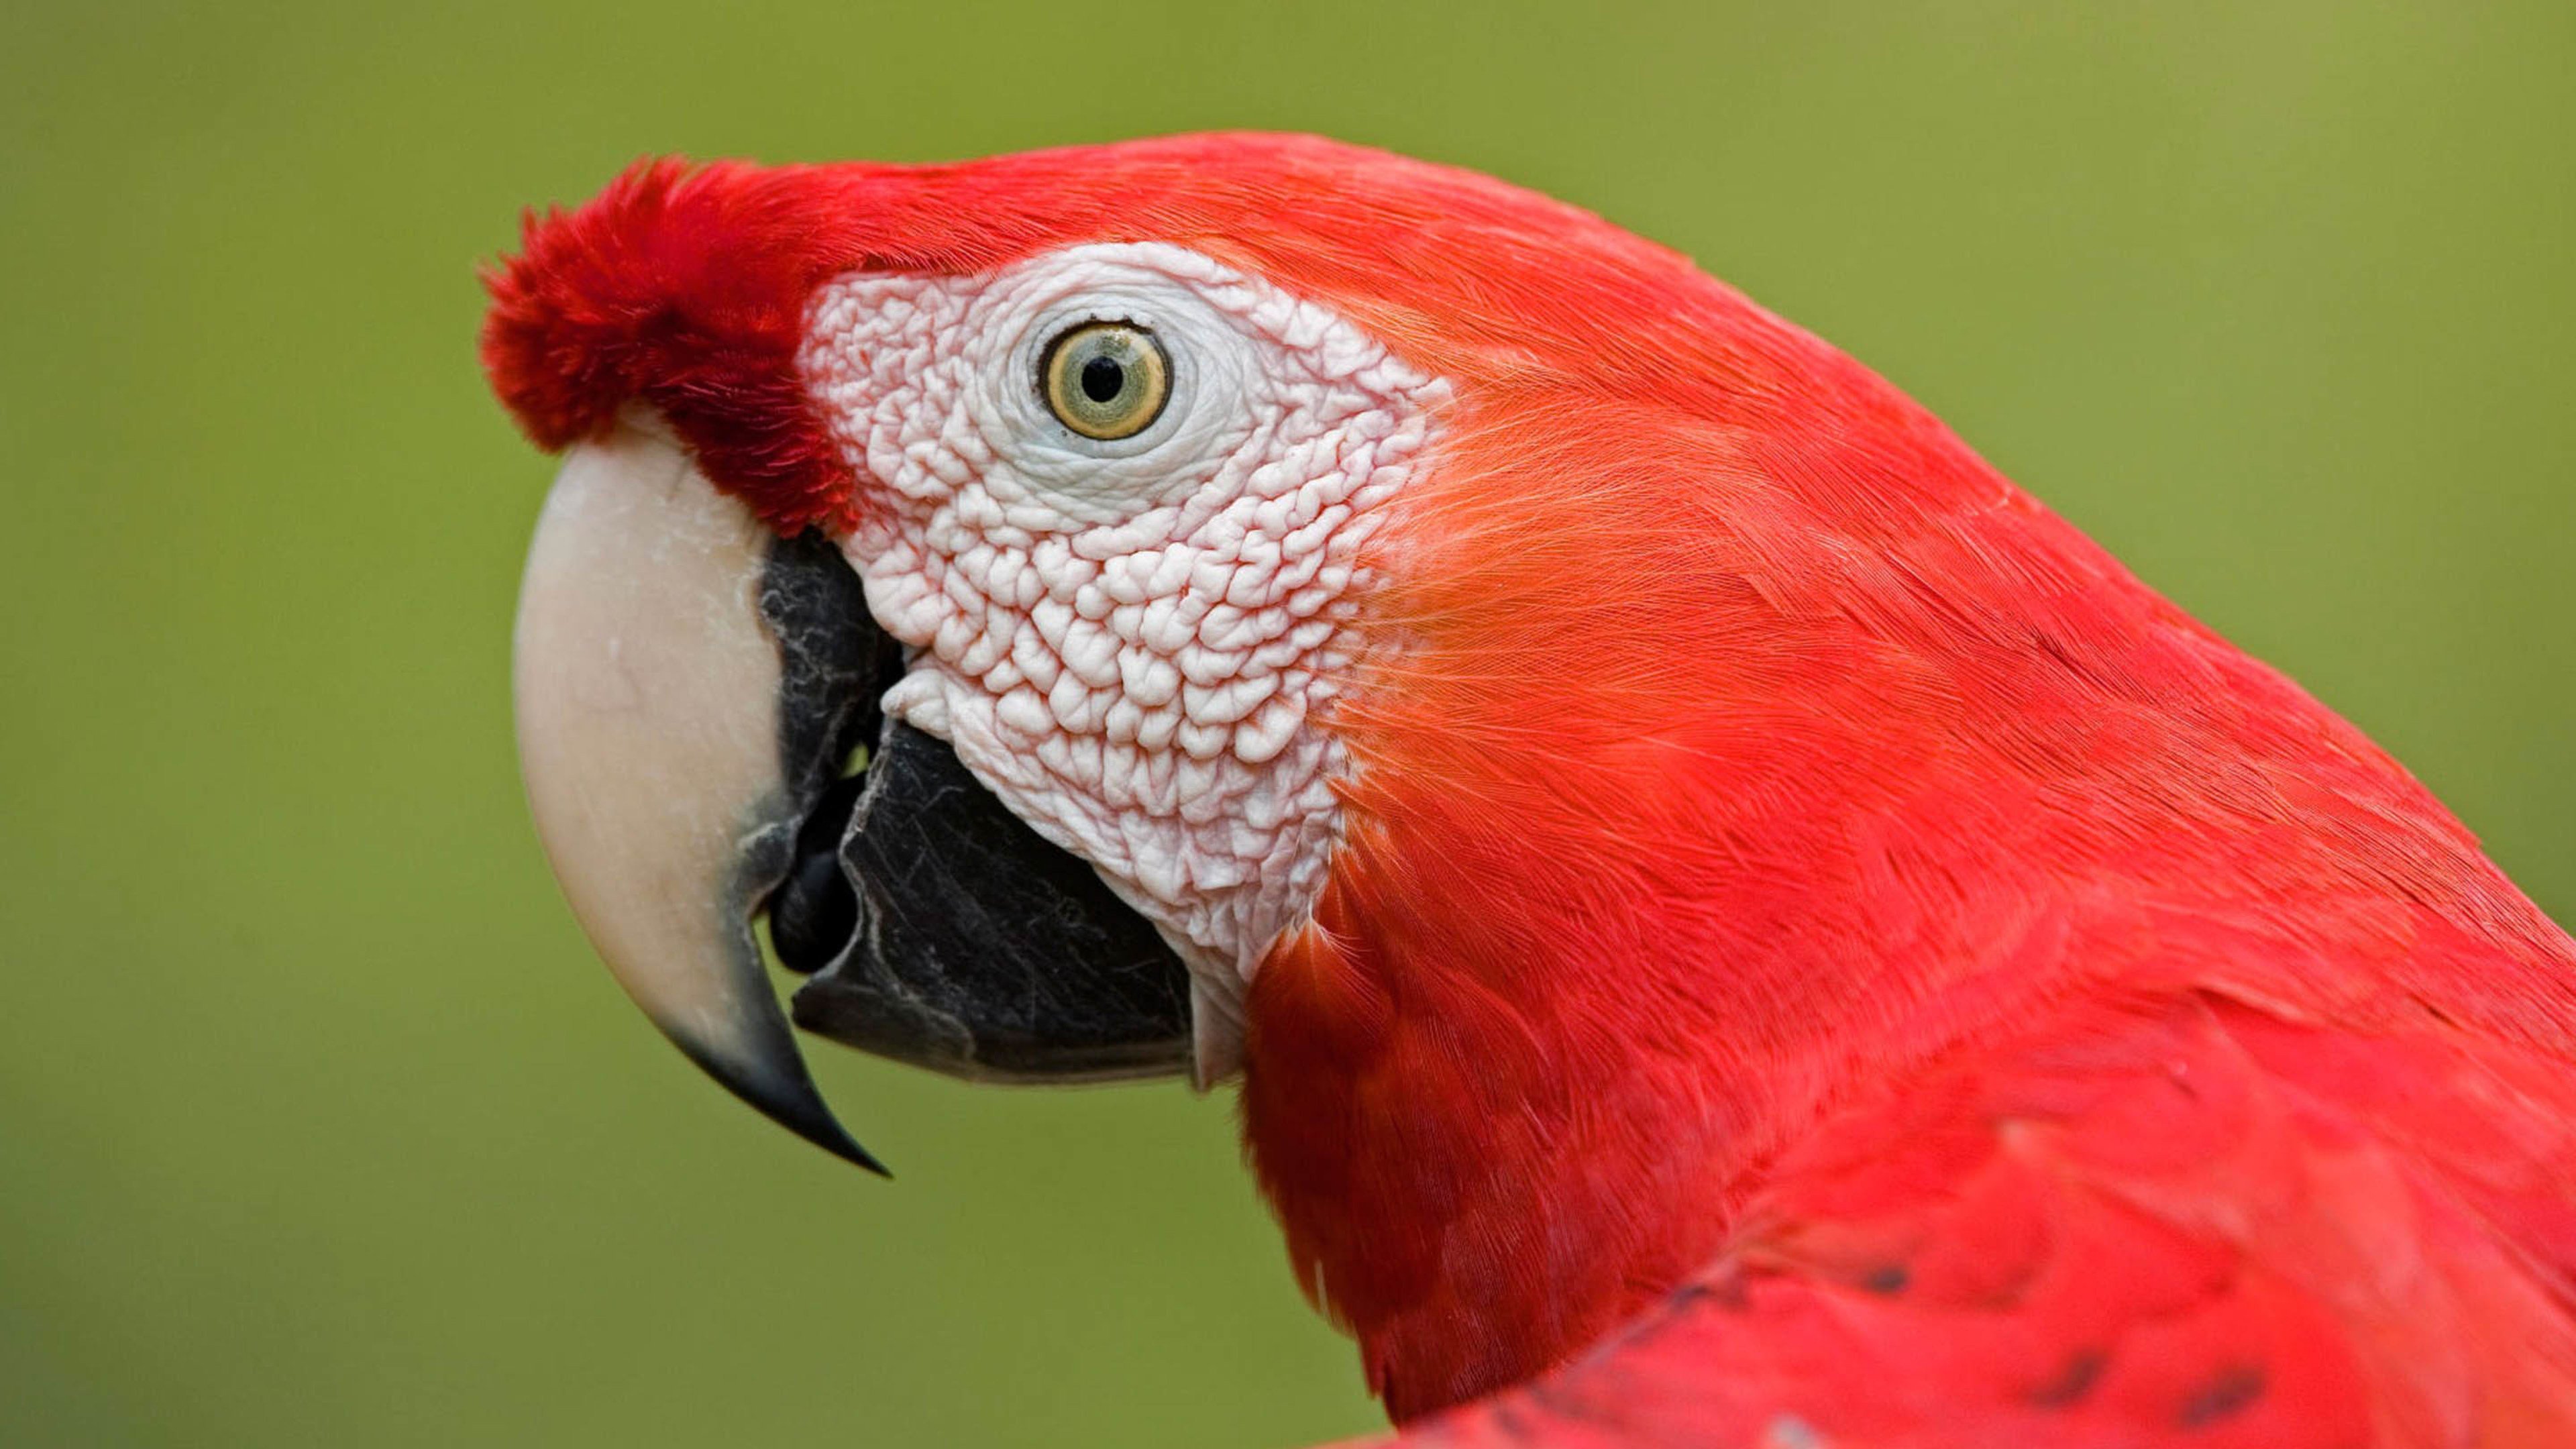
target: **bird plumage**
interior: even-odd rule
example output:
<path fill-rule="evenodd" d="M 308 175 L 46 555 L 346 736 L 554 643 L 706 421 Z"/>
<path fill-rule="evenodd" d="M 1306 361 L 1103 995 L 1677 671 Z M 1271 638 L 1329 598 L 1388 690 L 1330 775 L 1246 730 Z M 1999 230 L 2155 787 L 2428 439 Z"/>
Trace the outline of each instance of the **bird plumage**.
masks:
<path fill-rule="evenodd" d="M 526 253 L 498 278 L 485 353 L 503 397 L 549 446 L 599 431 L 630 400 L 660 408 L 712 478 L 781 528 L 852 526 L 872 504 L 796 369 L 806 298 L 846 271 L 971 272 L 1080 243 L 1171 242 L 1329 308 L 1450 389 L 1433 464 L 1399 491 L 1370 542 L 1359 660 L 1323 721 L 1349 753 L 1331 879 L 1251 981 L 1242 1103 L 1246 1149 L 1310 1294 L 1358 1337 L 1371 1386 L 1433 1442 L 1823 1444 L 2576 1443 L 2576 951 L 2419 783 L 2345 721 L 2163 600 L 1882 379 L 1668 252 L 1574 209 L 1474 175 L 1307 138 L 1209 135 L 935 167 L 638 168 L 583 211 L 532 222 Z"/>

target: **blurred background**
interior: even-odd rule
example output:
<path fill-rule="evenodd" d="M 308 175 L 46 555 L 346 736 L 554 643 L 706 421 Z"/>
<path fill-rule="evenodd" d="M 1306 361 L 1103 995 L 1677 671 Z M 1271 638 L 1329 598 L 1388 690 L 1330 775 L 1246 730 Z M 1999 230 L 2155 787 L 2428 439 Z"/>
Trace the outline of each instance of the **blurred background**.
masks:
<path fill-rule="evenodd" d="M 513 243 L 519 207 L 583 197 L 638 153 L 920 160 L 1218 125 L 1312 129 L 1478 167 L 1567 197 L 1681 249 L 1885 371 L 2165 591 L 2347 712 L 2427 779 L 2562 921 L 2576 914 L 2576 638 L 2576 6 L 2533 3 L 2048 5 L 1176 5 L 468 4 L 13 5 L 0 12 L 0 1181 L 0 1438 L 11 1444 L 1291 1445 L 1376 1425 L 1349 1347 L 1307 1312 L 1235 1155 L 1229 1101 L 1174 1088 L 1003 1094 L 819 1050 L 825 1090 L 901 1181 L 870 1180 L 763 1124 L 696 1076 L 619 997 L 562 908 L 526 825 L 509 734 L 507 642 L 522 548 L 551 467 L 513 435 L 476 375 L 477 263 Z"/>

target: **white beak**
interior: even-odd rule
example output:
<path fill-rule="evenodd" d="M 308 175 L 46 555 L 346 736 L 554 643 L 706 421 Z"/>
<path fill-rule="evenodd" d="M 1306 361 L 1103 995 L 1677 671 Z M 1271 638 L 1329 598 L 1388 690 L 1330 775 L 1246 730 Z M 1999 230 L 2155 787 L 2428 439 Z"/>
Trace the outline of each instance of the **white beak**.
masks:
<path fill-rule="evenodd" d="M 516 631 L 515 692 L 522 769 L 539 837 L 576 918 L 623 988 L 673 1042 L 728 1089 L 810 1141 L 871 1170 L 884 1171 L 838 1124 L 818 1093 L 767 978 L 749 922 L 786 865 L 797 823 L 818 788 L 812 770 L 783 757 L 781 648 L 761 609 L 761 582 L 774 538 L 746 507 L 709 484 L 677 445 L 641 418 L 605 440 L 571 449 L 542 512 L 526 567 Z"/>

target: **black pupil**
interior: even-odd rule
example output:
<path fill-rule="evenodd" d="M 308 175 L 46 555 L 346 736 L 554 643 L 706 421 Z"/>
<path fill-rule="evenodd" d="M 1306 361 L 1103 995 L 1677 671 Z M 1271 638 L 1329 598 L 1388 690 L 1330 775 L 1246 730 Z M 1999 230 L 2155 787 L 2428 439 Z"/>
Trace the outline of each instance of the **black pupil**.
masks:
<path fill-rule="evenodd" d="M 1119 362 L 1109 356 L 1094 356 L 1083 364 L 1080 373 L 1080 384 L 1085 397 L 1097 404 L 1105 404 L 1116 398 L 1125 389 L 1125 370 Z"/>

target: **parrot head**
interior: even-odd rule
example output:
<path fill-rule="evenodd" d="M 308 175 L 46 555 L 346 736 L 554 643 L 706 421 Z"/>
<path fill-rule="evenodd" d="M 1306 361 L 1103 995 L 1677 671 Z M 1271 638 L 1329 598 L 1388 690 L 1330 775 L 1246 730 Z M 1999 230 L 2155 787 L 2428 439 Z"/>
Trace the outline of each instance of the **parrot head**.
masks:
<path fill-rule="evenodd" d="M 2467 838 L 2357 733 L 2159 599 L 1872 372 L 1662 249 L 1578 210 L 1480 176 L 1311 138 L 1218 134 L 919 167 L 640 164 L 579 209 L 530 217 L 520 252 L 493 271 L 482 358 L 499 396 L 538 445 L 567 454 L 532 544 L 517 631 L 522 761 L 540 836 L 577 917 L 628 993 L 709 1074 L 800 1135 L 868 1164 L 819 1098 L 764 969 L 755 922 L 796 972 L 795 1024 L 861 1049 L 969 1078 L 1036 1081 L 1242 1073 L 1246 1144 L 1308 1291 L 1360 1335 L 1374 1384 L 1405 1414 L 1522 1377 L 1596 1336 L 1708 1258 L 1737 1175 L 1858 1075 L 1927 1054 L 2123 958 L 2120 910 L 2275 879 L 2343 879 L 2276 810 L 2348 818 L 2397 850 L 2474 860 Z"/>
<path fill-rule="evenodd" d="M 1282 941 L 1306 928 L 1356 824 L 1346 804 L 1368 749 L 1338 717 L 1369 705 L 1363 675 L 1403 665 L 1397 636 L 1437 640 L 1460 570 L 1545 558 L 1562 578 L 1512 570 L 1606 632 L 1651 607 L 1656 585 L 1623 576 L 1641 559 L 1546 455 L 1593 470 L 1631 448 L 1638 389 L 1692 368 L 1688 305 L 1737 313 L 1729 345 L 1804 343 L 1663 252 L 1567 207 L 1467 174 L 1308 138 L 1216 135 L 936 167 L 640 164 L 580 210 L 529 218 L 522 252 L 494 272 L 482 354 L 495 388 L 535 442 L 568 455 L 530 555 L 518 633 L 517 690 L 525 771 L 542 836 L 575 909 L 620 980 L 674 1040 L 726 1085 L 811 1139 L 855 1155 L 815 1094 L 771 997 L 748 923 L 765 914 L 783 963 L 807 973 L 797 1019 L 864 1048 L 967 1076 L 1053 1078 L 1182 1071 L 1215 1081 L 1241 1064 L 1247 987 Z M 1435 474 L 1448 478 L 1446 544 L 1388 568 L 1399 514 L 1425 506 Z M 1512 719 L 1516 750 L 1545 768 L 1545 722 Z M 1550 521 L 1513 496 L 1534 486 L 1572 505 Z M 1505 558 L 1468 562 L 1466 513 Z M 1497 699 L 1534 680 L 1478 683 Z"/>
<path fill-rule="evenodd" d="M 811 976 L 794 1001 L 800 1023 L 873 1051 L 969 1077 L 1060 1079 L 1189 1071 L 1213 1081 L 1240 1063 L 1244 989 L 1271 946 L 1310 914 L 1343 830 L 1338 794 L 1354 765 L 1324 717 L 1360 662 L 1369 544 L 1394 496 L 1427 462 L 1451 389 L 1236 240 L 1288 227 L 1402 245 L 1388 215 L 1309 216 L 1313 198 L 1372 170 L 1415 183 L 1425 218 L 1465 179 L 1314 142 L 1221 137 L 938 168 L 639 165 L 579 211 L 529 219 L 522 253 L 495 272 L 482 353 L 496 390 L 537 443 L 568 454 L 529 557 L 516 651 L 523 763 L 540 832 L 576 912 L 624 986 L 685 1052 L 755 1106 L 841 1155 L 867 1161 L 821 1105 L 771 995 L 749 925 L 764 915 L 782 963 Z M 1372 264 L 1345 244 L 1311 254 L 1331 272 Z"/>

